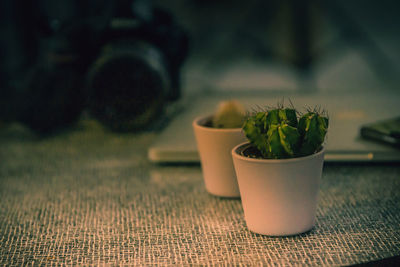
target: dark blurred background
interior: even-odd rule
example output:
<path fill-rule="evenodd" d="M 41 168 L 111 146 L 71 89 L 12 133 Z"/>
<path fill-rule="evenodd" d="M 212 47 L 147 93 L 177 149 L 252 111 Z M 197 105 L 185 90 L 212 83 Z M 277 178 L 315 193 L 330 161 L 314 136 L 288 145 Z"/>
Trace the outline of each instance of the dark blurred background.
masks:
<path fill-rule="evenodd" d="M 83 0 L 38 1 L 4 0 L 0 2 L 0 59 L 0 125 L 4 126 L 17 121 L 41 134 L 47 134 L 70 127 L 83 115 L 95 118 L 113 131 L 136 131 L 147 129 L 165 113 L 165 109 L 186 94 L 210 90 L 233 91 L 253 91 L 286 90 L 310 92 L 325 90 L 398 90 L 400 68 L 399 5 L 397 1 L 329 1 L 307 0 L 260 1 L 160 0 Z"/>
<path fill-rule="evenodd" d="M 203 80 L 207 79 L 213 86 L 229 90 L 270 89 L 298 89 L 339 90 L 365 90 L 369 89 L 378 90 L 384 87 L 396 88 L 399 81 L 400 51 L 400 37 L 399 33 L 400 19 L 397 13 L 399 6 L 398 1 L 289 1 L 223 1 L 176 1 L 157 1 L 175 14 L 192 35 L 193 41 L 190 61 L 191 75 L 200 75 Z"/>

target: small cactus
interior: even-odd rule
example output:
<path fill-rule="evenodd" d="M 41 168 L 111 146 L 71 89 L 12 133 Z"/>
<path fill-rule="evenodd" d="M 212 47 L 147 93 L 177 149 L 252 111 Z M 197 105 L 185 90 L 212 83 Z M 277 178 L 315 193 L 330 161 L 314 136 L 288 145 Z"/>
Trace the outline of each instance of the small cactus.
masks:
<path fill-rule="evenodd" d="M 326 135 L 328 127 L 329 121 L 327 117 L 322 116 L 316 112 L 308 112 L 302 116 L 299 120 L 299 124 L 298 129 L 302 138 L 302 145 L 300 151 L 300 155 L 308 155 L 318 151 L 321 147 Z"/>
<path fill-rule="evenodd" d="M 289 158 L 308 155 L 315 153 L 320 149 L 325 138 L 328 126 L 328 118 L 321 115 L 316 111 L 311 111 L 302 116 L 298 122 L 296 109 L 279 107 L 280 108 L 273 109 L 263 112 L 258 112 L 253 115 L 248 117 L 243 126 L 243 129 L 248 139 L 253 146 L 258 149 L 261 155 L 265 158 L 279 159 L 284 158 Z"/>
<path fill-rule="evenodd" d="M 242 127 L 245 117 L 246 112 L 245 109 L 241 103 L 235 100 L 228 101 L 223 101 L 219 103 L 218 108 L 212 120 L 212 126 L 216 128 L 238 128 Z"/>
<path fill-rule="evenodd" d="M 267 157 L 269 149 L 268 150 L 268 145 L 267 141 L 268 137 L 267 133 L 269 128 L 267 121 L 267 113 L 259 112 L 253 116 L 251 116 L 244 122 L 243 129 L 247 137 L 250 141 L 261 153 L 263 157 Z"/>

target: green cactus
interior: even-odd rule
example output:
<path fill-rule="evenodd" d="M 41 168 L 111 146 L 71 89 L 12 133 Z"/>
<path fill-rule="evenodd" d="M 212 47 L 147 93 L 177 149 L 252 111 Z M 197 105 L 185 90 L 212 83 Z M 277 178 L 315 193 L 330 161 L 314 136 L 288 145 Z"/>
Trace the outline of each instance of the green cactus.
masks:
<path fill-rule="evenodd" d="M 296 152 L 297 152 L 300 139 L 300 136 L 296 128 L 291 126 L 286 123 L 282 123 L 276 124 L 271 125 L 268 131 L 268 140 L 267 138 L 268 149 L 267 158 L 273 158 L 277 159 L 282 158 L 294 157 Z"/>
<path fill-rule="evenodd" d="M 327 117 L 322 116 L 316 112 L 308 112 L 302 116 L 299 120 L 299 124 L 298 128 L 299 132 L 302 137 L 302 143 L 300 151 L 300 155 L 309 155 L 314 153 L 320 149 L 325 138 L 327 132 L 329 121 Z"/>
<path fill-rule="evenodd" d="M 243 126 L 243 129 L 247 137 L 254 146 L 261 152 L 264 157 L 267 157 L 268 146 L 267 141 L 267 135 L 268 127 L 266 117 L 267 119 L 267 113 L 261 112 L 259 112 L 253 116 L 249 117 L 245 122 Z"/>
<path fill-rule="evenodd" d="M 290 108 L 285 108 L 281 107 L 263 112 L 258 112 L 253 115 L 248 117 L 243 126 L 243 129 L 248 139 L 253 146 L 258 149 L 261 155 L 265 158 L 271 158 L 276 159 L 285 158 L 289 158 L 308 155 L 315 153 L 320 149 L 325 137 L 328 126 L 328 118 L 322 116 L 317 112 L 309 112 L 301 117 L 298 122 L 296 109 Z"/>
<path fill-rule="evenodd" d="M 291 126 L 296 127 L 297 127 L 297 118 L 295 109 L 285 108 L 276 108 L 278 109 L 273 109 L 267 112 L 267 124 L 269 125 L 278 124 L 282 122 L 284 122 Z"/>

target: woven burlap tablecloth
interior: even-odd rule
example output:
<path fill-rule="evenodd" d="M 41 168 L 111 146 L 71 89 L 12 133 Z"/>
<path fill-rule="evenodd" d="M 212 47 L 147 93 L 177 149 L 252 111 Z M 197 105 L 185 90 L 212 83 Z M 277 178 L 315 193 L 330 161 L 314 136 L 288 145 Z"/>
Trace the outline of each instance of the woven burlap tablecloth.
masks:
<path fill-rule="evenodd" d="M 147 159 L 147 147 L 157 138 L 157 133 L 129 134 L 109 133 L 96 124 L 88 123 L 56 135 L 40 139 L 17 127 L 7 127 L 0 131 L 0 265 L 98 265 L 102 264 L 119 265 L 146 265 L 150 264 L 169 265 L 252 265 L 256 264 L 279 265 L 350 265 L 400 255 L 400 167 L 392 165 L 325 165 L 321 187 L 316 226 L 311 232 L 291 237 L 270 237 L 254 234 L 246 228 L 240 199 L 223 199 L 212 196 L 205 191 L 200 166 L 161 166 L 150 163 Z"/>

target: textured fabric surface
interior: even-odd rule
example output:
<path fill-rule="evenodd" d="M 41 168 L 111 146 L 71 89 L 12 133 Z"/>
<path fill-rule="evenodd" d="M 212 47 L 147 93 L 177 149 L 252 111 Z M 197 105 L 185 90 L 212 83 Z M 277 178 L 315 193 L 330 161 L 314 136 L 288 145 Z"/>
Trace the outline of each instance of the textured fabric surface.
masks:
<path fill-rule="evenodd" d="M 144 265 L 152 264 L 169 265 L 259 264 L 282 265 L 348 265 L 376 260 L 400 254 L 400 166 L 368 166 L 326 165 L 324 169 L 315 229 L 307 233 L 291 237 L 270 237 L 254 234 L 246 228 L 240 199 L 223 199 L 211 196 L 205 191 L 200 166 L 156 166 L 147 161 L 147 149 L 157 134 L 115 134 L 104 131 L 97 125 L 85 124 L 78 128 L 46 139 L 38 139 L 19 129 L 3 129 L 0 134 L 0 265 L 75 265 L 79 264 Z"/>

